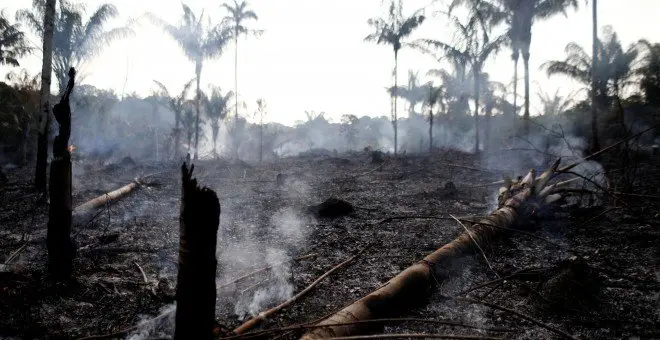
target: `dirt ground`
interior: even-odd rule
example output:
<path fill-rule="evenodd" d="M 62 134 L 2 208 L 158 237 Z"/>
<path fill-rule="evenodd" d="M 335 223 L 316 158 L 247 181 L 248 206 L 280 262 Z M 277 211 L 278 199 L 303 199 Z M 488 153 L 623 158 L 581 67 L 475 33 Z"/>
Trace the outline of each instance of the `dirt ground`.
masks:
<path fill-rule="evenodd" d="M 316 321 L 378 288 L 393 276 L 460 234 L 464 227 L 450 219 L 403 218 L 381 223 L 387 217 L 421 215 L 441 217 L 486 215 L 496 207 L 497 186 L 481 186 L 525 169 L 520 162 L 508 162 L 506 153 L 485 160 L 475 156 L 447 150 L 431 156 L 404 156 L 377 166 L 366 153 L 311 155 L 283 159 L 276 163 L 258 165 L 239 162 L 196 161 L 195 174 L 201 184 L 216 190 L 222 206 L 218 248 L 218 294 L 216 315 L 220 330 L 232 330 L 253 313 L 273 306 L 306 287 L 327 270 L 371 245 L 356 262 L 324 279 L 313 291 L 258 326 L 262 330 Z M 454 277 L 444 282 L 414 308 L 398 312 L 398 317 L 451 321 L 463 325 L 394 321 L 375 331 L 382 333 L 419 333 L 497 337 L 512 339 L 553 339 L 561 336 L 515 315 L 480 304 L 450 299 L 479 284 L 526 269 L 526 273 L 468 292 L 464 296 L 506 307 L 582 339 L 639 339 L 660 338 L 658 243 L 660 232 L 660 156 L 644 160 L 637 170 L 638 182 L 631 192 L 645 197 L 622 195 L 617 199 L 581 200 L 579 206 L 570 202 L 528 226 L 527 233 L 514 233 L 484 249 L 492 271 L 480 253 L 456 263 Z M 46 235 L 47 209 L 30 190 L 33 169 L 5 169 L 8 180 L 0 190 L 0 338 L 80 338 L 90 336 L 138 339 L 171 337 L 177 266 L 180 163 L 142 164 L 127 159 L 113 164 L 89 164 L 79 160 L 74 165 L 74 205 L 129 183 L 135 177 L 146 176 L 142 186 L 123 199 L 85 216 L 76 216 L 73 233 L 78 250 L 74 265 L 75 282 L 67 285 L 52 284 L 46 275 Z M 348 201 L 357 208 L 353 214 L 332 219 L 314 218 L 305 213 L 306 207 L 333 196 Z M 274 331 L 263 338 L 295 339 L 303 333 L 299 331 Z M 275 267 L 231 284 L 231 280 L 268 265 Z M 280 187 L 275 180 L 278 173 L 289 175 Z M 299 261 L 287 260 L 309 254 L 315 255 Z M 445 185 L 452 181 L 456 191 Z"/>

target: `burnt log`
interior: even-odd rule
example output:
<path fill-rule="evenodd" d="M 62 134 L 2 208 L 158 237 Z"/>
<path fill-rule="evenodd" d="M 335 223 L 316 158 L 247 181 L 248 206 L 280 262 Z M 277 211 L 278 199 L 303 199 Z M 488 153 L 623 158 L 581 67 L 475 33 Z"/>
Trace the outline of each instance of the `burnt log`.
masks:
<path fill-rule="evenodd" d="M 47 232 L 48 270 L 54 280 L 67 280 L 71 277 L 73 259 L 75 255 L 75 249 L 70 236 L 72 221 L 72 174 L 71 155 L 69 151 L 68 144 L 71 133 L 71 111 L 69 103 L 69 97 L 74 85 L 75 69 L 71 68 L 69 72 L 69 80 L 67 88 L 59 103 L 53 107 L 53 113 L 59 126 L 59 133 L 55 138 L 53 145 L 53 160 L 50 167 L 50 177 L 49 186 L 50 202 Z"/>
<path fill-rule="evenodd" d="M 175 319 L 175 330 L 174 339 L 214 339 L 213 331 L 215 323 L 216 281 L 216 271 L 217 263 L 216 256 L 217 234 L 220 218 L 221 207 L 216 193 L 207 187 L 200 188 L 192 175 L 194 165 L 188 169 L 187 164 L 183 162 L 182 169 L 182 183 L 180 213 L 180 238 L 177 282 L 176 293 L 177 307 Z"/>

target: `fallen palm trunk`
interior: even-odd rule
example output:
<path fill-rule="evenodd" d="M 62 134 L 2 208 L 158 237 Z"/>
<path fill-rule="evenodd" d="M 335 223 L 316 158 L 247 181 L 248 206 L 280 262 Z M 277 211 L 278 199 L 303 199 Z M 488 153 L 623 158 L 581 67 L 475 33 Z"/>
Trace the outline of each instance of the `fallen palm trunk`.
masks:
<path fill-rule="evenodd" d="M 180 211 L 180 225 L 179 264 L 176 293 L 177 307 L 175 321 L 174 340 L 187 339 L 214 339 L 213 330 L 215 322 L 216 282 L 216 271 L 217 263 L 216 256 L 217 234 L 221 209 L 219 201 L 215 192 L 208 188 L 200 188 L 197 184 L 197 180 L 192 177 L 193 165 L 189 171 L 185 162 L 182 166 L 182 191 Z"/>
<path fill-rule="evenodd" d="M 48 266 L 50 275 L 56 280 L 67 280 L 71 277 L 73 259 L 75 255 L 75 250 L 71 238 L 72 212 L 72 174 L 71 155 L 68 148 L 68 144 L 71 133 L 71 111 L 69 103 L 69 97 L 74 85 L 75 69 L 71 68 L 69 72 L 69 82 L 59 103 L 54 106 L 53 113 L 59 125 L 59 132 L 53 143 L 53 160 L 51 164 L 49 185 L 50 203 L 47 231 Z"/>
<path fill-rule="evenodd" d="M 427 256 L 421 261 L 404 270 L 380 288 L 331 316 L 317 325 L 322 326 L 303 335 L 302 340 L 318 339 L 347 336 L 366 333 L 369 329 L 365 324 L 339 325 L 364 320 L 386 317 L 400 311 L 425 297 L 432 287 L 448 277 L 452 262 L 462 257 L 472 254 L 506 232 L 505 228 L 514 228 L 518 226 L 544 206 L 561 198 L 555 192 L 560 184 L 548 185 L 548 182 L 556 172 L 559 164 L 559 159 L 552 167 L 536 178 L 533 170 L 519 182 L 509 183 L 507 187 L 501 189 L 498 199 L 499 208 L 486 217 L 477 220 L 470 230 L 465 231 L 454 240 Z"/>
<path fill-rule="evenodd" d="M 88 212 L 92 210 L 103 206 L 113 201 L 121 198 L 131 192 L 140 185 L 140 179 L 136 178 L 130 183 L 118 189 L 99 196 L 80 205 L 75 208 L 75 214 L 83 214 Z"/>

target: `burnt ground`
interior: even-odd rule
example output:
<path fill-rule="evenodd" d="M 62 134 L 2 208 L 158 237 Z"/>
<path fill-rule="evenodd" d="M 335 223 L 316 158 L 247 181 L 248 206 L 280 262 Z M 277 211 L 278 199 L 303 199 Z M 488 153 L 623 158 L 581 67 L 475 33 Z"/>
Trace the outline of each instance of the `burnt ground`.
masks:
<path fill-rule="evenodd" d="M 495 208 L 497 187 L 478 185 L 502 179 L 502 172 L 515 172 L 505 153 L 485 162 L 471 155 L 445 151 L 431 157 L 405 156 L 396 161 L 389 159 L 379 170 L 367 154 L 301 156 L 261 165 L 215 161 L 197 161 L 194 172 L 200 183 L 217 191 L 222 207 L 218 249 L 218 295 L 216 316 L 221 329 L 232 329 L 240 324 L 245 314 L 269 308 L 304 288 L 329 269 L 370 245 L 355 263 L 329 276 L 307 295 L 260 325 L 259 330 L 314 321 L 373 291 L 402 270 L 460 234 L 464 228 L 453 220 L 401 219 L 378 223 L 387 217 L 416 215 L 449 216 L 480 216 Z M 506 307 L 584 339 L 660 338 L 658 245 L 660 217 L 660 156 L 644 160 L 637 170 L 638 183 L 630 192 L 654 197 L 621 196 L 621 200 L 604 199 L 565 205 L 528 226 L 530 234 L 514 233 L 483 250 L 494 270 L 489 269 L 480 253 L 456 263 L 453 278 L 446 281 L 414 308 L 398 312 L 399 317 L 448 320 L 498 331 L 414 322 L 387 323 L 380 333 L 422 333 L 489 336 L 516 339 L 560 338 L 557 334 L 514 315 L 482 305 L 446 298 L 496 278 L 494 271 L 503 277 L 522 269 L 538 269 L 470 292 L 466 296 Z M 0 338 L 77 338 L 94 335 L 113 335 L 108 338 L 171 338 L 177 265 L 180 163 L 147 164 L 128 162 L 101 166 L 80 161 L 74 164 L 74 204 L 78 204 L 128 183 L 137 176 L 149 175 L 145 185 L 115 203 L 86 216 L 77 217 L 73 232 L 78 251 L 74 264 L 75 282 L 68 285 L 54 284 L 47 278 L 45 245 L 47 209 L 30 190 L 31 169 L 5 170 L 8 180 L 0 190 Z M 308 205 L 319 203 L 332 196 L 348 201 L 357 208 L 353 214 L 332 219 L 314 218 L 304 214 Z M 265 271 L 233 284 L 226 283 L 246 273 L 275 263 L 275 270 Z M 296 339 L 302 332 L 273 332 L 265 338 Z M 283 265 L 287 259 L 313 253 L 317 256 Z M 288 174 L 284 185 L 278 186 L 275 180 L 278 173 Z M 456 192 L 444 187 L 450 181 L 456 185 Z M 466 165 L 477 169 L 449 166 L 445 163 Z M 483 164 L 492 164 L 488 172 Z"/>

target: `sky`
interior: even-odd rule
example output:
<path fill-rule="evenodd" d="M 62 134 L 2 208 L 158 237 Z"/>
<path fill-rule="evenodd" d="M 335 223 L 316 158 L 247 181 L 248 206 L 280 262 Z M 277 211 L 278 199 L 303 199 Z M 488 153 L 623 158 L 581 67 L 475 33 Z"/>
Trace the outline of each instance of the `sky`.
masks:
<path fill-rule="evenodd" d="M 242 37 L 238 44 L 238 97 L 248 105 L 239 114 L 252 118 L 258 97 L 267 101 L 267 120 L 290 125 L 305 118 L 305 111 L 325 112 L 330 121 L 338 122 L 343 114 L 378 116 L 390 115 L 390 98 L 385 90 L 392 83 L 393 55 L 392 47 L 363 41 L 372 32 L 366 21 L 372 17 L 386 15 L 386 6 L 382 0 L 250 0 L 249 5 L 260 16 L 258 21 L 249 23 L 255 29 L 265 30 L 261 37 Z M 147 96 L 155 89 L 153 79 L 164 83 L 172 93 L 178 93 L 184 84 L 194 76 L 194 64 L 187 59 L 177 44 L 159 28 L 143 17 L 146 12 L 150 12 L 168 22 L 177 24 L 182 14 L 181 2 L 172 0 L 86 0 L 88 15 L 103 2 L 113 3 L 120 13 L 119 17 L 109 22 L 107 28 L 125 25 L 129 18 L 137 19 L 133 36 L 106 47 L 101 54 L 86 63 L 82 71 L 85 76 L 83 82 L 100 88 L 113 89 L 119 96 L 131 93 Z M 539 108 L 536 92 L 554 93 L 557 89 L 564 95 L 579 91 L 580 85 L 558 75 L 549 79 L 539 66 L 548 60 L 563 59 L 565 45 L 573 40 L 591 51 L 591 5 L 580 0 L 580 10 L 570 10 L 567 17 L 560 15 L 546 21 L 536 22 L 533 27 L 530 65 L 531 77 L 531 110 L 534 115 Z M 642 38 L 660 42 L 660 26 L 655 19 L 660 11 L 660 0 L 599 0 L 599 26 L 612 25 L 625 47 Z M 404 11 L 410 13 L 425 6 L 428 19 L 410 39 L 427 38 L 451 42 L 453 35 L 445 15 L 432 15 L 435 10 L 444 8 L 441 1 L 430 6 L 431 0 L 405 0 Z M 201 88 L 206 91 L 212 83 L 226 91 L 234 88 L 234 46 L 232 42 L 218 59 L 206 61 L 202 73 Z M 439 67 L 434 59 L 415 50 L 404 49 L 400 52 L 398 81 L 405 85 L 409 70 L 419 71 L 421 83 L 437 79 L 426 76 L 427 69 Z M 489 61 L 485 69 L 493 79 L 509 85 L 512 81 L 513 67 L 509 51 L 505 49 Z M 186 0 L 187 4 L 197 13 L 203 11 L 217 24 L 226 13 L 220 6 L 221 0 Z M 0 0 L 0 6 L 12 18 L 17 9 L 30 7 L 33 0 Z M 20 61 L 33 75 L 41 71 L 41 51 Z M 10 68 L 0 65 L 0 77 L 4 78 Z M 399 101 L 400 116 L 405 116 L 405 103 Z M 42 46 L 36 37 L 30 33 L 30 39 L 35 46 Z M 522 78 L 522 61 L 519 73 Z M 519 87 L 522 94 L 522 80 Z"/>

